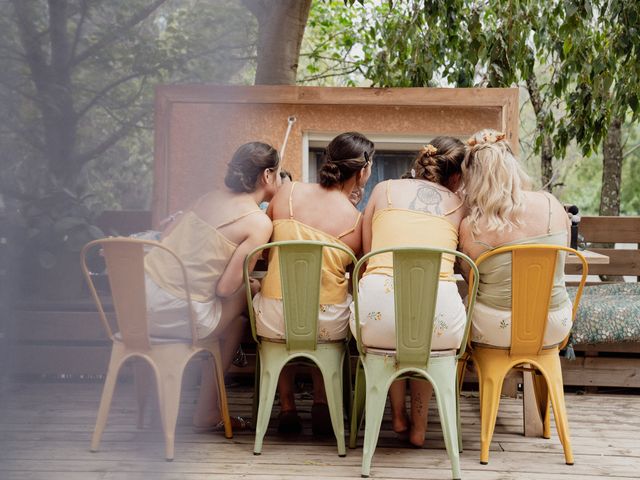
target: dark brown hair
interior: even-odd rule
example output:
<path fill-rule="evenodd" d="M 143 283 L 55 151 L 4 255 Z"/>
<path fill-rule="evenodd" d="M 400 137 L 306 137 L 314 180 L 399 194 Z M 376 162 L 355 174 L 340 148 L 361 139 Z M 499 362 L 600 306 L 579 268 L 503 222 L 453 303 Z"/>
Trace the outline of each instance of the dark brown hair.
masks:
<path fill-rule="evenodd" d="M 442 185 L 446 185 L 451 177 L 456 174 L 461 174 L 461 168 L 465 155 L 465 146 L 463 142 L 457 138 L 445 136 L 441 136 L 435 138 L 419 152 L 414 162 L 415 178 L 422 179 Z"/>
<path fill-rule="evenodd" d="M 271 146 L 265 143 L 259 142 L 250 142 L 240 146 L 236 151 L 228 165 L 227 172 L 225 178 L 225 185 L 233 191 L 249 193 L 255 191 L 259 177 L 265 169 L 277 169 L 280 159 L 278 152 Z"/>
<path fill-rule="evenodd" d="M 360 133 L 354 132 L 346 132 L 335 137 L 329 144 L 325 150 L 323 158 L 324 162 L 318 173 L 318 176 L 320 185 L 326 188 L 330 188 L 348 180 L 359 171 L 366 166 L 368 162 L 372 160 L 374 153 L 374 143 Z"/>

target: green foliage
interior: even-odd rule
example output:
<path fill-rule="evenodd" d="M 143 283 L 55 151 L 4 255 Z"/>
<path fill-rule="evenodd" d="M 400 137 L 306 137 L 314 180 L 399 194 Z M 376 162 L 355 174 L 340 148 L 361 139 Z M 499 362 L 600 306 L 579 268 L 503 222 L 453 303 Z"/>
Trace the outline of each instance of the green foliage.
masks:
<path fill-rule="evenodd" d="M 251 77 L 251 61 L 255 53 L 256 22 L 237 0 L 114 0 L 107 2 L 92 0 L 62 0 L 55 2 L 40 0 L 3 0 L 5 15 L 0 16 L 0 56 L 4 65 L 0 75 L 0 140 L 4 148 L 0 154 L 5 170 L 0 185 L 5 194 L 20 196 L 27 193 L 43 196 L 64 187 L 78 193 L 88 189 L 99 195 L 91 204 L 97 206 L 144 208 L 148 206 L 153 145 L 152 127 L 154 86 L 160 83 L 212 83 L 247 82 Z M 56 16 L 65 15 L 62 22 Z"/>

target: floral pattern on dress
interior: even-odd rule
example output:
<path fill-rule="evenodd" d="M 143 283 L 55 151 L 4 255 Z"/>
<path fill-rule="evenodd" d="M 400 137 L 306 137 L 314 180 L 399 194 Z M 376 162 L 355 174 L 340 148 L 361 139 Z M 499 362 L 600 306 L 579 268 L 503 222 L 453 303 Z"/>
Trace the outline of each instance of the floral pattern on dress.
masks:
<path fill-rule="evenodd" d="M 500 322 L 499 327 L 501 329 L 505 329 L 509 327 L 510 323 L 510 321 L 506 319 L 502 319 Z"/>
<path fill-rule="evenodd" d="M 331 340 L 329 331 L 328 330 L 326 327 L 323 327 L 319 329 L 318 334 L 318 338 L 321 340 L 328 341 L 326 340 Z"/>
<path fill-rule="evenodd" d="M 327 311 L 328 305 L 324 304 L 320 304 L 319 307 L 320 312 L 325 313 Z"/>
<path fill-rule="evenodd" d="M 394 291 L 394 288 L 393 279 L 389 278 L 384 280 L 384 286 L 383 286 L 385 294 L 386 293 L 390 293 Z"/>
<path fill-rule="evenodd" d="M 437 315 L 435 319 L 434 320 L 433 328 L 433 332 L 436 336 L 440 337 L 444 335 L 447 331 L 449 329 L 449 325 L 448 324 L 443 317 L 443 315 Z"/>
<path fill-rule="evenodd" d="M 367 315 L 367 319 L 373 321 L 379 321 L 382 319 L 382 315 L 381 312 L 377 311 L 375 312 L 369 312 Z"/>
<path fill-rule="evenodd" d="M 623 283 L 588 286 L 584 288 L 576 316 L 571 331 L 570 344 L 586 344 L 614 342 L 640 342 L 640 283 L 634 282 Z M 574 299 L 577 288 L 573 287 L 567 289 L 571 298 Z"/>

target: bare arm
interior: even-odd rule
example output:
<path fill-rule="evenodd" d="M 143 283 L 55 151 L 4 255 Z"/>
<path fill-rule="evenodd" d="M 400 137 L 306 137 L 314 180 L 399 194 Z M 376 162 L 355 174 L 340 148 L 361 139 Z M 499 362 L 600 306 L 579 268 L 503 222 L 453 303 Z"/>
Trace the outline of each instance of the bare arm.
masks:
<path fill-rule="evenodd" d="M 247 237 L 237 248 L 226 267 L 216 287 L 216 295 L 220 298 L 225 298 L 232 295 L 243 286 L 243 268 L 245 257 L 255 248 L 268 242 L 271 236 L 273 228 L 270 219 L 263 215 L 255 215 Z M 248 271 L 252 271 L 258 259 L 258 255 L 255 255 L 252 260 Z"/>
<path fill-rule="evenodd" d="M 459 241 L 458 250 L 467 255 L 471 257 L 470 253 L 467 247 L 470 237 L 470 227 L 465 217 L 460 223 L 459 232 Z M 456 261 L 460 272 L 467 283 L 469 282 L 468 277 L 470 268 L 467 263 L 457 258 Z"/>
<path fill-rule="evenodd" d="M 376 209 L 376 204 L 381 193 L 384 182 L 380 182 L 374 187 L 364 212 L 362 226 L 362 234 L 363 254 L 366 254 L 370 252 L 372 247 L 372 222 Z"/>

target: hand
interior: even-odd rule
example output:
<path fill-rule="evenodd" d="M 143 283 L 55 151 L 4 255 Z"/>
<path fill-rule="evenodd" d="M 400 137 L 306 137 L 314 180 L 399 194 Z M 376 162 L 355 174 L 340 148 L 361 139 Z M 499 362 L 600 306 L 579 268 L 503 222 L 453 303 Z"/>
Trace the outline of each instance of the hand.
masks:
<path fill-rule="evenodd" d="M 254 296 L 260 291 L 261 287 L 261 285 L 258 279 L 254 278 L 250 278 L 249 280 L 251 292 L 251 295 Z"/>
<path fill-rule="evenodd" d="M 363 197 L 364 191 L 364 187 L 357 186 L 356 185 L 350 194 L 349 197 L 350 202 L 355 206 L 359 204 Z"/>

